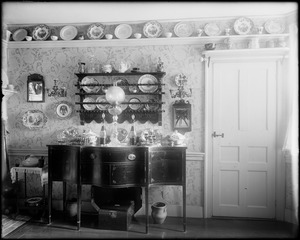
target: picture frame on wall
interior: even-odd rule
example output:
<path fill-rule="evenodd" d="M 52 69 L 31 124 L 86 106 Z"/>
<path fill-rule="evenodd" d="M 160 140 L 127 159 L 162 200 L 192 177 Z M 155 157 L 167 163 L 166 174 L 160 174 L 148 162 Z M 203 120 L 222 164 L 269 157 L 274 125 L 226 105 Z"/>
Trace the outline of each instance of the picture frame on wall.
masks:
<path fill-rule="evenodd" d="M 32 74 L 28 76 L 27 85 L 27 102 L 44 102 L 45 100 L 45 85 L 43 77 L 39 74 Z"/>
<path fill-rule="evenodd" d="M 184 101 L 182 98 L 181 100 L 177 100 L 172 106 L 173 110 L 173 130 L 177 130 L 178 132 L 183 133 L 191 131 L 191 124 L 192 126 L 191 117 L 191 105 L 188 101 Z"/>

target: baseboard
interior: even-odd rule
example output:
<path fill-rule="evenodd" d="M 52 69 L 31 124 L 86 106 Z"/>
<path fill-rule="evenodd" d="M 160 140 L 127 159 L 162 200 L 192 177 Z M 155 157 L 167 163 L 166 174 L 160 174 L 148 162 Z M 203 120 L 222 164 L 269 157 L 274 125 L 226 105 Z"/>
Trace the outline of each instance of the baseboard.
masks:
<path fill-rule="evenodd" d="M 298 224 L 298 219 L 296 219 L 296 215 L 294 210 L 286 209 L 285 208 L 285 212 L 284 221 L 294 224 L 298 225 L 299 223 Z"/>
<path fill-rule="evenodd" d="M 201 206 L 186 206 L 186 217 L 191 218 L 203 218 L 203 207 Z M 182 217 L 182 206 L 178 205 L 167 205 L 167 212 L 168 216 L 175 217 Z M 145 204 L 142 204 L 142 206 L 140 210 L 135 214 L 136 216 L 141 215 L 145 215 Z M 151 214 L 151 205 L 149 205 L 149 214 Z"/>

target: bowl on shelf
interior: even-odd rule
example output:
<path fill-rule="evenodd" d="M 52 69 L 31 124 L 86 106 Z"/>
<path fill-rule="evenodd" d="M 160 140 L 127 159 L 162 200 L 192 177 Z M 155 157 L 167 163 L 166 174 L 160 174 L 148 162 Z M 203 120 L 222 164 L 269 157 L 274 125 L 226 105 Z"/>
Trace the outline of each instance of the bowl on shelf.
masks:
<path fill-rule="evenodd" d="M 172 36 L 172 32 L 166 32 L 165 35 L 166 38 L 171 38 Z"/>
<path fill-rule="evenodd" d="M 105 38 L 109 40 L 113 38 L 113 35 L 111 34 L 107 34 L 106 33 Z"/>
<path fill-rule="evenodd" d="M 136 33 L 135 32 L 134 37 L 137 39 L 141 38 L 142 34 L 138 33 Z"/>
<path fill-rule="evenodd" d="M 53 35 L 51 36 L 51 40 L 55 41 L 58 40 L 58 37 Z"/>
<path fill-rule="evenodd" d="M 31 41 L 32 39 L 32 37 L 31 36 L 27 36 L 25 37 L 27 41 Z"/>

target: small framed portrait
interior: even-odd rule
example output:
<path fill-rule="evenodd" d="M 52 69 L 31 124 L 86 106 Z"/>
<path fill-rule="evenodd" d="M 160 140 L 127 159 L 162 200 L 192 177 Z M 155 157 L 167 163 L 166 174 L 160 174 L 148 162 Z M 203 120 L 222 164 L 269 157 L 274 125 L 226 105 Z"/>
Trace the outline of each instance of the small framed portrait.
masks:
<path fill-rule="evenodd" d="M 173 107 L 173 130 L 177 130 L 182 133 L 186 132 L 191 131 L 191 105 L 188 101 L 180 100 L 179 101 L 175 101 L 175 102 L 172 107 Z"/>
<path fill-rule="evenodd" d="M 27 85 L 27 102 L 44 102 L 45 100 L 45 86 L 43 76 L 42 76 L 38 74 L 32 74 L 28 76 Z"/>
<path fill-rule="evenodd" d="M 57 116 L 61 119 L 65 119 L 70 117 L 72 113 L 73 109 L 72 105 L 68 102 L 64 101 L 57 104 L 56 111 Z"/>

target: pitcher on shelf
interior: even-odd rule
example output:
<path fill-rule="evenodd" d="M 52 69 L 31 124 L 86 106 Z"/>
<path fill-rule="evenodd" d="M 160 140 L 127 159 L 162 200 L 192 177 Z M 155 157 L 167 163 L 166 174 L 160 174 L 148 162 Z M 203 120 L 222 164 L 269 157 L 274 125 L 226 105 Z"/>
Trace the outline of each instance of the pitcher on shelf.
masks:
<path fill-rule="evenodd" d="M 118 72 L 123 73 L 125 73 L 130 67 L 131 66 L 130 63 L 123 61 L 121 61 L 117 67 Z"/>

